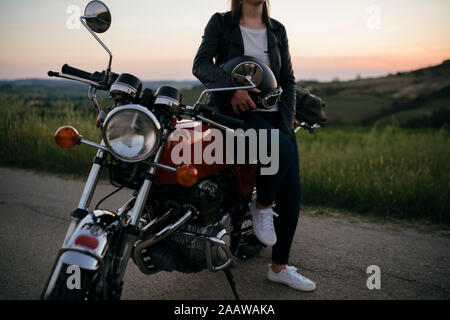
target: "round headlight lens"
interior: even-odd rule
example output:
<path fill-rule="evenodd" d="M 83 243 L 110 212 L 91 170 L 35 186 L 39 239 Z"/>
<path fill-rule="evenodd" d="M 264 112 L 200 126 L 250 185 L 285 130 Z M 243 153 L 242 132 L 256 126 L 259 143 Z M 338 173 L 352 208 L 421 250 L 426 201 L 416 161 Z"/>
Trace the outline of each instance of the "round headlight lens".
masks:
<path fill-rule="evenodd" d="M 103 132 L 105 142 L 113 155 L 124 161 L 135 162 L 144 160 L 154 154 L 159 144 L 160 138 L 160 124 L 151 112 L 145 108 L 137 105 L 120 106 L 110 113 L 105 121 Z"/>

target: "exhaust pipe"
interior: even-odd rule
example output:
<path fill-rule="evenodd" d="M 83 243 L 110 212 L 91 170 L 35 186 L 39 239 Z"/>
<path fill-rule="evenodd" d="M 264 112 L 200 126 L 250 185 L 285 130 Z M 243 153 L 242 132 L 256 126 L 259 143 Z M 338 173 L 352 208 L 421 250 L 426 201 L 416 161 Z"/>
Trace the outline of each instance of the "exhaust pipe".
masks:
<path fill-rule="evenodd" d="M 148 274 L 151 273 L 147 269 L 143 262 L 141 251 L 146 248 L 162 240 L 170 235 L 174 232 L 185 223 L 188 221 L 192 214 L 192 210 L 188 210 L 181 218 L 174 223 L 167 226 L 160 231 L 154 235 L 147 239 L 142 241 L 135 246 L 134 251 L 134 259 L 136 264 L 142 273 Z"/>

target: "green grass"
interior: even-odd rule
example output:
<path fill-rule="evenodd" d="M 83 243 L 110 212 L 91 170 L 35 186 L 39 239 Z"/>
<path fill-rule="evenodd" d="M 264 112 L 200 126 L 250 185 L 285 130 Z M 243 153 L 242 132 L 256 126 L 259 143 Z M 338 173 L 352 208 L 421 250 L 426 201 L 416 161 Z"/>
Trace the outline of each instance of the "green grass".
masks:
<path fill-rule="evenodd" d="M 315 136 L 304 134 L 299 135 L 304 203 L 318 205 L 328 205 L 386 217 L 427 219 L 450 224 L 450 214 L 448 206 L 450 195 L 450 132 L 443 130 L 415 131 L 388 127 L 379 129 L 345 128 L 326 128 Z"/>
<path fill-rule="evenodd" d="M 392 115 L 386 116 L 377 121 L 378 126 L 384 126 L 388 125 L 395 126 L 406 126 L 409 121 L 415 120 L 419 121 L 431 116 L 433 113 L 443 109 L 450 110 L 450 98 L 441 98 L 439 99 L 435 99 L 428 101 L 419 108 L 410 110 L 401 111 L 396 113 Z"/>
<path fill-rule="evenodd" d="M 332 96 L 326 99 L 326 106 L 325 111 L 328 119 L 331 123 L 352 124 L 357 125 L 361 123 L 361 120 L 367 118 L 378 115 L 383 109 L 388 107 L 391 100 L 387 98 L 365 95 L 346 96 L 336 95 L 337 96 Z"/>
<path fill-rule="evenodd" d="M 27 168 L 49 172 L 68 174 L 78 176 L 87 175 L 92 160 L 96 152 L 93 148 L 82 145 L 70 150 L 63 150 L 54 143 L 54 133 L 61 125 L 70 125 L 75 127 L 84 138 L 100 142 L 101 131 L 95 128 L 95 116 L 84 115 L 73 111 L 69 101 L 59 108 L 47 109 L 26 108 L 22 105 L 16 105 L 6 108 L 4 104 L 0 105 L 0 111 L 2 115 L 0 122 L 0 163 L 4 165 Z"/>
<path fill-rule="evenodd" d="M 450 225 L 450 213 L 448 201 L 450 197 L 450 136 L 449 130 L 408 130 L 389 127 L 374 128 L 325 127 L 318 135 L 311 135 L 304 132 L 298 134 L 300 150 L 303 193 L 303 203 L 308 204 L 341 208 L 382 217 L 425 219 Z M 53 134 L 60 125 L 73 125 L 87 139 L 100 142 L 100 131 L 94 127 L 95 116 L 85 111 L 74 112 L 71 101 L 52 102 L 50 107 L 29 107 L 22 101 L 18 100 L 13 104 L 0 100 L 0 164 L 48 172 L 68 174 L 86 178 L 96 149 L 82 145 L 70 150 L 62 150 L 54 143 Z"/>

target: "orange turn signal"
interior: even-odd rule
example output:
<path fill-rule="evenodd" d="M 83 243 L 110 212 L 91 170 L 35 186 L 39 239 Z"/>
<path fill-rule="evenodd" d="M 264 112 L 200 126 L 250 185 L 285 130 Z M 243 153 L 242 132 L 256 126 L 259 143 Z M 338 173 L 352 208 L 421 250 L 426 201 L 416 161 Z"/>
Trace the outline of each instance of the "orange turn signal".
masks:
<path fill-rule="evenodd" d="M 188 187 L 192 186 L 198 182 L 198 170 L 192 165 L 184 165 L 177 168 L 177 179 L 178 183 L 184 186 Z"/>
<path fill-rule="evenodd" d="M 62 148 L 67 149 L 71 148 L 80 143 L 80 137 L 77 130 L 74 128 L 70 126 L 63 126 L 65 127 L 61 127 L 56 131 L 55 136 L 55 140 L 56 144 Z"/>

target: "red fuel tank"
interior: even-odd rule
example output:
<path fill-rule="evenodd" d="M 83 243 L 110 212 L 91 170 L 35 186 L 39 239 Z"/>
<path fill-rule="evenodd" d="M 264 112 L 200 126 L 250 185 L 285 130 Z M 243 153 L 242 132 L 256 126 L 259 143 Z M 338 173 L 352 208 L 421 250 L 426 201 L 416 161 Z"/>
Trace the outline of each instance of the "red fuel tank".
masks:
<path fill-rule="evenodd" d="M 186 141 L 184 137 L 178 141 L 170 141 L 167 145 L 160 160 L 161 164 L 173 167 L 179 167 L 173 163 L 172 156 L 177 156 L 178 152 L 172 154 L 176 145 L 181 144 L 188 144 L 190 149 L 190 164 L 194 165 L 198 171 L 198 175 L 199 179 L 209 176 L 230 166 L 225 164 L 215 164 L 209 165 L 203 162 L 203 158 L 200 164 L 195 164 L 194 159 L 195 150 L 201 150 L 201 155 L 206 147 L 214 141 L 205 141 L 210 139 L 211 131 L 212 127 L 201 123 L 201 122 L 189 120 L 177 121 L 175 125 L 176 129 L 172 134 L 172 136 L 177 134 L 178 130 L 183 130 L 190 135 L 190 141 Z M 156 176 L 155 184 L 178 184 L 176 174 L 165 170 L 158 170 Z"/>
<path fill-rule="evenodd" d="M 214 142 L 214 138 L 211 138 L 213 127 L 197 121 L 187 120 L 174 122 L 176 129 L 172 135 L 176 135 L 178 130 L 186 130 L 185 132 L 189 134 L 190 140 L 183 138 L 178 141 L 170 141 L 164 151 L 160 160 L 161 164 L 177 168 L 178 166 L 173 163 L 173 156 L 179 155 L 176 151 L 172 154 L 175 147 L 180 143 L 187 144 L 190 151 L 190 164 L 194 165 L 198 171 L 198 178 L 201 179 L 214 174 L 231 166 L 235 166 L 236 177 L 236 181 L 239 193 L 242 197 L 246 196 L 253 188 L 256 175 L 256 165 L 243 165 L 221 164 L 205 164 L 202 156 L 201 163 L 197 164 L 194 161 L 195 150 L 201 150 L 202 155 L 207 146 Z M 158 169 L 154 183 L 157 184 L 178 184 L 176 173 L 161 169 Z M 225 163 L 226 156 L 224 147 L 223 154 L 223 162 Z"/>

